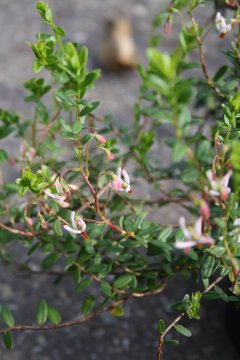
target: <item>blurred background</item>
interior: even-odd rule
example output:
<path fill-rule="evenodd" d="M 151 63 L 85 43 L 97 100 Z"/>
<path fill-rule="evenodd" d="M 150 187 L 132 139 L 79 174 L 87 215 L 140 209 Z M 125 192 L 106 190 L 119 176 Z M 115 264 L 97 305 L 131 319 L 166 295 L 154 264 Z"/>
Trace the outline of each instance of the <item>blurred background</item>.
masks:
<path fill-rule="evenodd" d="M 163 294 L 130 302 L 125 305 L 126 317 L 117 318 L 104 314 L 79 327 L 51 332 L 22 333 L 14 335 L 15 347 L 10 353 L 0 346 L 0 360 L 112 360 L 146 360 L 155 359 L 158 340 L 156 325 L 158 319 L 163 318 L 167 323 L 173 319 L 175 315 L 169 308 L 172 303 L 180 299 L 187 290 L 184 280 L 180 279 L 171 284 Z M 103 65 L 102 54 L 106 52 L 104 43 L 119 19 L 125 18 L 132 25 L 132 34 L 135 44 L 134 52 L 138 63 L 146 64 L 145 51 L 151 31 L 151 21 L 160 10 L 165 8 L 169 1 L 162 0 L 50 0 L 49 4 L 53 11 L 56 23 L 63 27 L 67 33 L 67 39 L 87 45 L 89 49 L 90 62 L 89 67 L 93 68 L 98 67 L 102 68 L 102 75 L 91 95 L 94 100 L 101 100 L 103 104 L 99 111 L 100 115 L 112 113 L 119 121 L 132 122 L 132 109 L 138 95 L 138 88 L 141 82 L 137 72 L 132 69 L 125 71 L 114 69 L 116 60 L 107 59 Z M 32 69 L 33 56 L 25 41 L 34 41 L 34 34 L 43 31 L 45 27 L 35 9 L 35 0 L 0 0 L 0 22 L 1 26 L 0 39 L 0 107 L 7 110 L 15 110 L 21 113 L 23 117 L 31 117 L 31 107 L 22 100 L 26 94 L 21 84 L 34 76 Z M 81 305 L 81 296 L 74 293 L 71 281 L 66 279 L 59 285 L 53 286 L 54 279 L 40 276 L 20 278 L 1 270 L 0 275 L 0 302 L 7 303 L 16 316 L 17 323 L 30 323 L 35 317 L 36 304 L 40 296 L 59 309 L 65 319 L 79 316 Z M 200 321 L 192 321 L 188 325 L 194 336 L 186 340 L 181 337 L 181 343 L 178 347 L 166 349 L 165 360 L 235 360 L 239 359 L 227 329 L 229 313 L 224 303 L 216 302 L 203 305 Z M 223 42 L 216 41 L 216 34 L 215 39 L 207 53 L 210 72 L 217 58 L 216 51 L 221 49 Z M 173 30 L 164 42 L 164 49 L 171 50 L 176 42 L 179 24 L 174 23 Z M 14 152 L 19 146 L 13 138 L 5 145 Z M 198 16 L 205 19 L 207 11 L 203 10 Z M 126 31 L 126 26 L 117 28 L 120 33 Z M 133 67 L 130 60 L 129 68 Z"/>

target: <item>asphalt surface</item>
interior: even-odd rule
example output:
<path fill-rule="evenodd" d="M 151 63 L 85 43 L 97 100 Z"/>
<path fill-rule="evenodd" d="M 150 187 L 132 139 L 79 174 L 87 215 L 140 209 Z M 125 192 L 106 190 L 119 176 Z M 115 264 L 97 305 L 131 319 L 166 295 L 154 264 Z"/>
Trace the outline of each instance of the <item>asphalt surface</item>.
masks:
<path fill-rule="evenodd" d="M 120 319 L 104 314 L 79 327 L 55 332 L 22 333 L 14 335 L 15 347 L 10 353 L 0 345 L 0 360 L 111 360 L 146 360 L 155 359 L 158 340 L 156 325 L 158 319 L 163 318 L 168 322 L 176 315 L 168 309 L 171 304 L 182 297 L 188 290 L 182 278 L 175 281 L 171 281 L 164 293 L 156 296 L 130 302 L 125 306 L 126 316 Z M 52 0 L 48 1 L 54 12 L 56 20 L 67 32 L 68 39 L 87 44 L 89 48 L 91 67 L 101 66 L 99 59 L 102 37 L 102 25 L 105 19 L 126 16 L 132 21 L 139 62 L 145 63 L 145 51 L 151 27 L 151 18 L 165 5 L 167 1 L 149 0 L 138 1 L 134 0 Z M 44 29 L 35 10 L 35 2 L 31 0 L 0 0 L 0 22 L 1 26 L 0 39 L 0 107 L 10 110 L 15 109 L 21 113 L 24 118 L 32 115 L 32 109 L 22 101 L 25 93 L 20 84 L 33 76 L 32 65 L 33 57 L 31 51 L 25 44 L 26 40 L 34 41 L 34 34 Z M 16 316 L 17 323 L 31 322 L 34 317 L 36 305 L 39 298 L 45 298 L 51 304 L 62 310 L 66 318 L 76 317 L 80 310 L 80 297 L 74 293 L 71 281 L 66 279 L 59 285 L 52 287 L 52 280 L 42 276 L 31 278 L 19 278 L 7 273 L 3 269 L 0 273 L 0 303 L 7 303 Z M 164 360 L 237 360 L 240 356 L 235 351 L 225 327 L 225 305 L 221 302 L 204 304 L 201 313 L 201 320 L 189 322 L 189 327 L 193 334 L 191 339 L 181 339 L 181 344 L 177 347 L 169 349 L 164 356 Z M 89 97 L 102 100 L 103 104 L 99 114 L 113 113 L 120 121 L 130 122 L 132 118 L 132 106 L 137 98 L 140 79 L 135 71 L 114 74 L 103 69 L 103 75 Z M 215 61 L 217 48 L 221 49 L 222 43 L 214 41 L 208 53 L 208 62 L 211 70 Z M 176 42 L 177 24 L 163 45 L 169 50 Z M 18 144 L 14 138 L 1 143 L 14 155 L 18 150 Z M 169 216 L 172 210 L 166 209 L 165 216 Z M 9 170 L 10 176 L 14 176 L 14 170 Z M 18 249 L 22 256 L 23 251 Z"/>

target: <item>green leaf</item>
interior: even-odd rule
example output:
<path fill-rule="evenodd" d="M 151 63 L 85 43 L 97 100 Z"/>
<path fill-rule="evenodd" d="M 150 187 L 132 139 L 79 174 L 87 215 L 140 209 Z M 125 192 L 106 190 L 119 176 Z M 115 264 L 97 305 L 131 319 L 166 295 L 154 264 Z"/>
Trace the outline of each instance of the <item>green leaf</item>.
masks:
<path fill-rule="evenodd" d="M 48 314 L 48 306 L 45 300 L 40 300 L 37 307 L 37 316 L 36 314 L 37 319 L 37 323 L 40 325 L 44 325 L 46 323 Z"/>
<path fill-rule="evenodd" d="M 1 311 L 2 317 L 4 321 L 7 325 L 11 327 L 14 326 L 15 323 L 14 318 L 11 312 L 8 308 L 7 306 L 3 305 L 2 304 Z"/>
<path fill-rule="evenodd" d="M 38 11 L 43 18 L 45 18 L 45 13 L 48 7 L 47 3 L 40 1 L 38 3 L 37 1 L 36 7 Z"/>
<path fill-rule="evenodd" d="M 87 133 L 89 134 L 85 134 L 82 139 L 82 145 L 86 144 L 87 142 L 91 140 L 94 136 L 93 134 Z"/>
<path fill-rule="evenodd" d="M 91 311 L 93 309 L 95 302 L 95 298 L 94 300 L 93 296 L 88 296 L 84 301 L 82 307 L 82 312 L 84 316 L 88 315 Z"/>
<path fill-rule="evenodd" d="M 163 320 L 159 320 L 158 323 L 157 328 L 159 332 L 159 333 L 163 333 L 165 330 L 165 324 Z"/>
<path fill-rule="evenodd" d="M 63 37 L 67 36 L 66 35 L 65 31 L 60 27 L 58 27 L 55 29 L 55 33 L 60 36 Z"/>
<path fill-rule="evenodd" d="M 223 301 L 227 302 L 229 301 L 228 298 L 227 294 L 222 290 L 219 286 L 215 285 L 214 289 L 219 295 Z"/>
<path fill-rule="evenodd" d="M 2 336 L 3 337 L 3 341 L 7 349 L 10 350 L 13 348 L 13 338 L 11 333 L 9 332 L 4 332 Z"/>
<path fill-rule="evenodd" d="M 179 161 L 185 156 L 186 152 L 186 145 L 183 143 L 179 141 L 175 143 L 172 154 L 172 158 L 174 162 L 178 162 Z"/>
<path fill-rule="evenodd" d="M 223 65 L 223 66 L 219 68 L 219 69 L 216 73 L 213 78 L 213 81 L 216 82 L 222 78 L 228 69 L 229 68 L 225 65 Z"/>
<path fill-rule="evenodd" d="M 49 320 L 54 324 L 59 324 L 61 321 L 61 316 L 58 310 L 53 307 L 49 306 L 48 307 L 48 313 L 47 315 Z"/>
<path fill-rule="evenodd" d="M 172 233 L 173 229 L 173 227 L 171 226 L 167 226 L 167 227 L 161 230 L 158 237 L 158 240 L 164 242 L 169 238 Z"/>
<path fill-rule="evenodd" d="M 45 18 L 47 21 L 52 22 L 53 18 L 51 9 L 49 8 L 47 8 L 45 12 Z"/>
<path fill-rule="evenodd" d="M 175 77 L 176 73 L 176 63 L 173 58 L 167 53 L 160 52 L 160 51 L 154 48 L 148 48 L 147 51 L 147 56 L 150 62 L 150 66 L 151 70 L 158 74 L 161 78 L 162 77 L 167 80 L 171 80 Z"/>
<path fill-rule="evenodd" d="M 124 316 L 125 311 L 124 310 L 123 306 L 122 305 L 118 305 L 116 306 L 110 311 L 111 315 L 118 317 L 120 317 Z"/>
<path fill-rule="evenodd" d="M 209 300 L 213 300 L 220 299 L 221 297 L 219 293 L 215 291 L 208 291 L 208 292 L 203 294 L 203 298 Z"/>
<path fill-rule="evenodd" d="M 95 109 L 101 105 L 101 101 L 96 101 L 92 103 L 90 103 L 82 109 L 80 114 L 82 115 L 80 116 L 85 116 L 90 113 L 94 111 Z"/>
<path fill-rule="evenodd" d="M 168 339 L 170 340 L 163 340 L 163 344 L 166 345 L 173 345 L 174 346 L 179 344 L 179 341 L 175 340 L 174 340 Z"/>
<path fill-rule="evenodd" d="M 42 266 L 44 269 L 48 269 L 52 267 L 57 261 L 60 257 L 61 255 L 57 253 L 52 253 L 48 255 L 47 255 L 42 262 Z"/>
<path fill-rule="evenodd" d="M 73 43 L 69 42 L 64 43 L 65 53 L 66 58 L 74 70 L 77 71 L 80 67 L 79 59 L 77 51 Z"/>
<path fill-rule="evenodd" d="M 6 163 L 8 160 L 8 156 L 7 152 L 3 149 L 0 149 L 0 162 L 2 162 Z"/>
<path fill-rule="evenodd" d="M 127 274 L 123 275 L 119 277 L 114 281 L 113 286 L 114 288 L 119 289 L 125 288 L 131 281 L 132 279 L 132 275 L 130 274 Z"/>
<path fill-rule="evenodd" d="M 53 228 L 55 233 L 60 236 L 64 235 L 63 234 L 61 227 L 61 223 L 59 219 L 56 219 L 53 224 Z"/>
<path fill-rule="evenodd" d="M 112 294 L 112 290 L 110 285 L 106 282 L 101 282 L 100 287 L 101 291 L 107 296 L 110 297 Z"/>
<path fill-rule="evenodd" d="M 95 70 L 93 71 L 88 73 L 85 78 L 83 82 L 81 83 L 81 87 L 84 87 L 89 86 L 95 81 L 99 78 L 101 73 L 100 70 Z"/>
<path fill-rule="evenodd" d="M 79 52 L 79 58 L 81 69 L 81 73 L 85 73 L 83 72 L 85 71 L 88 60 L 88 51 L 87 46 L 86 48 L 85 46 L 81 48 Z"/>
<path fill-rule="evenodd" d="M 35 74 L 37 74 L 42 70 L 43 66 L 43 64 L 42 64 L 37 60 L 35 60 L 33 64 L 33 70 Z"/>
<path fill-rule="evenodd" d="M 91 285 L 93 280 L 91 278 L 87 278 L 87 279 L 82 280 L 78 285 L 75 290 L 76 290 L 77 293 L 84 291 L 87 287 Z"/>
<path fill-rule="evenodd" d="M 212 256 L 207 256 L 204 261 L 202 267 L 202 275 L 204 279 L 205 279 L 209 278 L 212 274 L 214 269 L 215 262 L 215 258 Z"/>
<path fill-rule="evenodd" d="M 181 325 L 178 324 L 174 326 L 175 330 L 178 332 L 182 335 L 187 337 L 191 337 L 192 335 L 191 331 L 189 330 L 185 327 Z"/>
<path fill-rule="evenodd" d="M 75 134 L 75 133 L 70 131 L 62 130 L 60 133 L 61 136 L 65 138 L 70 140 L 74 140 L 78 139 L 79 135 Z"/>
<path fill-rule="evenodd" d="M 67 269 L 68 271 L 71 275 L 76 283 L 77 284 L 79 284 L 81 280 L 81 271 L 79 267 L 75 265 L 72 265 Z"/>

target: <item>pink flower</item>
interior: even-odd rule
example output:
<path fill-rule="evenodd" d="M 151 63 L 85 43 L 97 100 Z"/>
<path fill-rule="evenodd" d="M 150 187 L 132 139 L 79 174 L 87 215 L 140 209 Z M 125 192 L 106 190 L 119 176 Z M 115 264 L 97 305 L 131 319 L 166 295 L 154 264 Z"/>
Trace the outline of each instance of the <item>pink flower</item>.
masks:
<path fill-rule="evenodd" d="M 189 252 L 191 247 L 196 246 L 197 246 L 201 247 L 203 244 L 210 245 L 214 244 L 214 240 L 210 237 L 208 235 L 204 235 L 202 232 L 202 222 L 203 218 L 201 217 L 198 218 L 193 227 L 186 227 L 186 222 L 184 217 L 180 217 L 179 221 L 179 225 L 182 231 L 185 238 L 185 241 L 178 241 L 175 243 L 175 247 L 179 249 L 185 249 L 186 254 L 187 253 Z"/>
<path fill-rule="evenodd" d="M 222 38 L 224 38 L 227 33 L 231 31 L 232 27 L 231 24 L 227 24 L 225 19 L 221 14 L 219 11 L 216 15 L 215 22 L 216 27 L 217 31 L 219 31 L 221 39 Z"/>
<path fill-rule="evenodd" d="M 71 214 L 71 221 L 72 227 L 71 227 L 67 225 L 63 225 L 64 228 L 70 233 L 75 234 L 79 234 L 84 233 L 86 228 L 86 224 L 82 218 L 78 216 L 75 215 L 75 211 L 72 211 Z"/>
<path fill-rule="evenodd" d="M 48 196 L 54 199 L 58 202 L 61 207 L 67 207 L 70 205 L 65 201 L 66 199 L 66 194 L 63 189 L 60 183 L 60 181 L 58 177 L 54 183 L 57 194 L 53 193 L 49 190 L 44 190 L 44 193 Z"/>
<path fill-rule="evenodd" d="M 112 160 L 114 159 L 114 156 L 110 150 L 108 153 L 109 154 L 107 154 L 109 159 Z"/>
<path fill-rule="evenodd" d="M 213 174 L 211 170 L 208 170 L 206 174 L 207 177 L 211 186 L 211 190 L 208 192 L 212 195 L 216 197 L 220 197 L 223 201 L 227 200 L 228 196 L 231 191 L 231 188 L 229 187 L 228 186 L 229 181 L 232 174 L 232 170 L 228 171 L 228 172 L 224 177 L 220 178 L 214 178 Z"/>
<path fill-rule="evenodd" d="M 111 188 L 116 191 L 121 191 L 130 192 L 130 181 L 129 176 L 126 170 L 124 169 L 118 168 L 117 175 L 113 175 L 113 179 L 112 180 L 109 184 L 110 188 Z M 122 178 L 123 176 L 123 180 Z"/>
<path fill-rule="evenodd" d="M 114 158 L 114 156 L 110 150 L 103 147 L 100 148 L 104 151 L 105 151 L 105 152 L 110 160 L 113 160 Z"/>
<path fill-rule="evenodd" d="M 106 139 L 104 136 L 97 134 L 96 133 L 95 137 L 97 141 L 103 144 L 105 144 L 107 140 Z"/>

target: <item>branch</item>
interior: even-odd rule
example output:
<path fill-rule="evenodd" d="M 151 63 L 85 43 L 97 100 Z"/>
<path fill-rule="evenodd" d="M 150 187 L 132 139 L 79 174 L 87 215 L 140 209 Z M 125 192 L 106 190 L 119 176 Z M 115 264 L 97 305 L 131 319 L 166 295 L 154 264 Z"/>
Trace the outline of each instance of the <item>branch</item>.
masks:
<path fill-rule="evenodd" d="M 159 345 L 157 351 L 157 360 L 161 360 L 161 359 L 163 352 L 163 342 L 164 338 L 171 329 L 186 315 L 186 312 L 183 312 L 174 319 L 170 325 L 166 328 L 164 332 L 160 334 L 159 341 Z M 209 285 L 202 293 L 202 295 L 208 292 L 217 284 L 222 281 L 224 277 L 219 277 Z"/>
<path fill-rule="evenodd" d="M 39 325 L 35 324 L 27 325 L 16 325 L 11 327 L 7 327 L 0 329 L 0 334 L 2 334 L 8 332 L 34 331 L 49 330 L 55 330 L 60 329 L 67 328 L 79 325 L 89 320 L 102 313 L 110 311 L 119 305 L 131 298 L 131 296 L 126 296 L 114 302 L 110 305 L 106 306 L 102 308 L 97 309 L 91 313 L 85 316 L 80 317 L 80 318 L 68 321 L 63 322 L 59 324 L 53 324 Z M 147 296 L 159 293 L 164 290 L 165 287 L 161 287 L 163 288 L 150 292 L 152 291 L 147 291 L 144 293 L 139 293 L 139 297 Z"/>
<path fill-rule="evenodd" d="M 198 31 L 198 26 L 191 12 L 190 11 L 190 16 L 195 34 L 198 45 L 200 62 L 201 64 L 202 70 L 208 85 L 215 91 L 218 96 L 222 98 L 226 98 L 226 97 L 221 91 L 214 83 L 207 70 L 206 62 L 203 50 L 203 44 Z"/>

